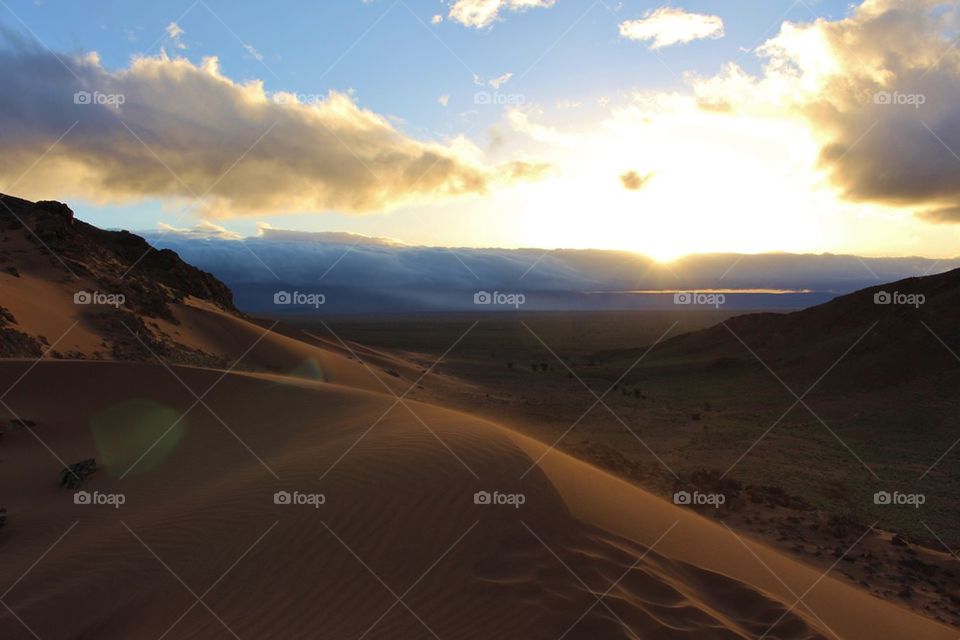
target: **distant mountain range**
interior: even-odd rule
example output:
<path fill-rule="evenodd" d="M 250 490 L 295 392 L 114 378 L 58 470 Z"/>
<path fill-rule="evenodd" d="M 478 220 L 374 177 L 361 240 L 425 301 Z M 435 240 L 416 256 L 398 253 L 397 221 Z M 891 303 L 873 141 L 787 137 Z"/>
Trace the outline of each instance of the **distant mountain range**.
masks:
<path fill-rule="evenodd" d="M 153 246 L 175 250 L 186 261 L 217 276 L 231 287 L 240 310 L 256 313 L 342 313 L 450 311 L 570 310 L 602 310 L 670 308 L 677 302 L 737 309 L 796 309 L 815 305 L 852 291 L 910 277 L 939 273 L 960 267 L 960 258 L 941 260 L 921 258 L 864 258 L 850 255 L 774 254 L 698 254 L 664 264 L 631 252 L 602 250 L 489 249 L 410 246 L 391 240 L 344 233 L 316 233 L 263 229 L 260 236 L 243 239 L 213 232 L 169 230 L 140 232 Z M 717 292 L 718 296 L 674 296 L 679 292 Z"/>

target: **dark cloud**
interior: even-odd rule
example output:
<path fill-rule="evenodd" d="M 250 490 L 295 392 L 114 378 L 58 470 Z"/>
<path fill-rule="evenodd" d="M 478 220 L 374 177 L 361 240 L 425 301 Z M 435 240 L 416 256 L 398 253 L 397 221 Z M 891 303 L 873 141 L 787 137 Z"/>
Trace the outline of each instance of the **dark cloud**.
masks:
<path fill-rule="evenodd" d="M 821 20 L 806 26 L 786 29 L 776 45 L 765 47 L 780 71 L 794 71 L 798 94 L 802 95 L 804 80 L 820 80 L 823 89 L 801 100 L 799 109 L 825 138 L 819 161 L 847 199 L 954 212 L 960 201 L 960 50 L 955 48 L 958 16 L 958 3 L 939 0 L 867 0 L 845 20 L 830 22 Z M 813 42 L 812 35 L 828 46 L 833 70 L 821 76 L 820 61 L 804 43 Z M 932 221 L 956 220 L 955 216 L 934 214 L 921 216 Z"/>
<path fill-rule="evenodd" d="M 267 95 L 258 81 L 240 84 L 222 75 L 213 57 L 199 64 L 165 55 L 134 59 L 127 69 L 107 71 L 94 54 L 81 57 L 57 55 L 0 32 L 0 76 L 5 84 L 0 100 L 0 181 L 27 197 L 82 197 L 96 202 L 125 201 L 150 197 L 181 198 L 212 216 L 334 210 L 349 212 L 379 211 L 409 204 L 487 191 L 498 184 L 539 178 L 544 166 L 515 162 L 493 167 L 481 164 L 463 144 L 452 146 L 418 141 L 398 131 L 385 117 L 357 105 L 351 96 L 334 91 L 320 96 Z"/>
<path fill-rule="evenodd" d="M 842 20 L 819 19 L 806 23 L 784 23 L 776 36 L 756 49 L 765 62 L 763 73 L 754 77 L 735 64 L 726 65 L 721 75 L 695 79 L 695 101 L 701 110 L 717 114 L 796 122 L 797 131 L 811 131 L 819 149 L 818 164 L 846 200 L 915 209 L 922 219 L 940 222 L 957 221 L 951 213 L 960 205 L 960 48 L 957 41 L 960 30 L 960 4 L 954 0 L 863 0 Z"/>
<path fill-rule="evenodd" d="M 624 188 L 631 191 L 638 191 L 643 189 L 653 177 L 652 173 L 642 175 L 636 171 L 632 170 L 621 175 L 620 180 Z"/>
<path fill-rule="evenodd" d="M 938 224 L 951 223 L 960 223 L 960 206 L 925 211 L 918 214 L 920 218 L 929 222 Z"/>

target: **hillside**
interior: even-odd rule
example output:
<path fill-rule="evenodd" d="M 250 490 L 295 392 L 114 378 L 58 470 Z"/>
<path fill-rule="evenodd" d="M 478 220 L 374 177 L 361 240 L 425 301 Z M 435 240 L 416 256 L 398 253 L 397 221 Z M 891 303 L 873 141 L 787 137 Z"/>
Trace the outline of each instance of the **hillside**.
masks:
<path fill-rule="evenodd" d="M 831 381 L 832 388 L 855 391 L 869 387 L 874 389 L 920 382 L 929 377 L 958 371 L 957 362 L 951 355 L 960 353 L 960 273 L 960 269 L 941 274 L 907 279 L 861 290 L 811 308 L 787 314 L 749 314 L 730 319 L 726 324 L 669 340 L 658 348 L 653 361 L 693 359 L 701 362 L 712 357 L 717 366 L 736 367 L 738 363 L 753 366 L 757 362 L 745 349 L 740 339 L 773 369 L 787 376 L 799 386 L 809 385 L 856 344 L 844 359 L 845 377 Z"/>
<path fill-rule="evenodd" d="M 289 328 L 253 320 L 235 309 L 229 288 L 213 276 L 186 263 L 172 250 L 154 250 L 142 237 L 123 231 L 104 231 L 76 219 L 68 206 L 58 202 L 31 202 L 9 196 L 0 196 L 0 357 L 146 361 L 266 371 L 384 390 L 354 356 L 361 352 L 370 365 L 387 367 L 393 374 L 381 376 L 387 384 L 397 386 L 401 377 L 413 378 L 417 369 L 380 354 L 342 345 L 332 336 L 320 339 Z"/>
<path fill-rule="evenodd" d="M 155 251 L 141 238 L 130 233 L 105 231 L 77 220 L 68 206 L 58 202 L 31 202 L 0 194 L 0 305 L 3 309 L 3 323 L 0 332 L 0 353 L 6 357 L 36 357 L 49 348 L 54 357 L 80 358 L 149 359 L 151 350 L 175 362 L 214 363 L 219 355 L 193 348 L 159 325 L 179 325 L 177 306 L 201 304 L 239 319 L 228 287 L 211 275 L 184 263 L 172 250 Z M 76 321 L 77 326 L 66 335 L 67 328 Z"/>

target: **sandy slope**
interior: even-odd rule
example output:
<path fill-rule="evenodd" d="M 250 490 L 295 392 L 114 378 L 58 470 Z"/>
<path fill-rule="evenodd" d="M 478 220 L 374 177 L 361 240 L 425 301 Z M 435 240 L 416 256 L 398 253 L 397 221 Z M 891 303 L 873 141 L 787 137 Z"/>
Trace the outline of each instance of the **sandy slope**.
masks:
<path fill-rule="evenodd" d="M 334 384 L 237 372 L 224 377 L 195 408 L 128 474 L 131 464 L 196 400 L 184 385 L 201 395 L 223 375 L 217 371 L 176 366 L 176 376 L 156 364 L 42 361 L 3 399 L 21 418 L 37 422 L 33 429 L 7 427 L 0 448 L 0 503 L 10 511 L 8 524 L 0 533 L 1 637 L 14 639 L 211 638 L 436 638 L 444 639 L 756 638 L 797 638 L 955 638 L 957 633 L 818 574 L 754 542 L 741 542 L 721 526 L 666 503 L 585 464 L 554 452 L 520 481 L 543 446 L 490 423 L 428 405 L 395 406 L 392 396 Z M 124 493 L 123 507 L 74 505 L 71 491 L 57 487 L 58 457 L 70 463 L 94 455 L 105 466 L 84 485 L 88 491 Z M 476 490 L 524 493 L 522 507 L 473 504 Z M 324 493 L 323 506 L 273 504 L 277 490 Z M 26 361 L 0 363 L 0 388 L 7 389 L 30 365 Z M 790 606 L 811 586 L 804 605 Z"/>
<path fill-rule="evenodd" d="M 263 324 L 224 311 L 212 303 L 194 298 L 186 298 L 183 304 L 169 304 L 176 323 L 160 318 L 143 317 L 147 327 L 171 342 L 241 369 L 260 369 L 286 375 L 337 383 L 379 391 L 386 390 L 343 346 L 333 350 L 323 343 L 312 344 L 285 334 L 297 331 L 288 328 Z M 17 320 L 16 329 L 47 338 L 44 348 L 72 357 L 111 359 L 111 345 L 116 341 L 124 341 L 138 349 L 142 346 L 129 331 L 135 329 L 129 318 L 118 315 L 128 326 L 116 323 L 109 332 L 95 322 L 95 317 L 112 313 L 112 309 L 95 306 L 74 305 L 73 296 L 76 291 L 97 290 L 94 282 L 55 277 L 39 268 L 36 275 L 23 272 L 18 278 L 0 272 L 0 304 L 11 312 Z M 396 390 L 406 388 L 418 377 L 413 369 L 395 363 L 390 369 L 406 380 L 405 384 L 393 376 L 381 375 L 383 381 Z M 374 359 L 367 359 L 370 366 L 377 368 L 379 363 Z M 143 359 L 153 359 L 153 355 L 144 349 Z M 165 355 L 164 360 L 175 360 L 175 356 Z"/>
<path fill-rule="evenodd" d="M 73 294 L 78 291 L 94 289 L 88 281 L 71 282 L 62 277 L 54 278 L 51 267 L 37 274 L 23 273 L 17 278 L 0 272 L 0 304 L 12 312 L 17 322 L 17 329 L 46 338 L 48 344 L 56 344 L 56 350 L 63 353 L 80 352 L 89 355 L 108 350 L 101 337 L 85 320 L 92 308 L 73 304 Z"/>
<path fill-rule="evenodd" d="M 179 342 L 197 350 L 222 356 L 232 363 L 241 358 L 238 368 L 264 370 L 283 375 L 338 384 L 385 393 L 384 384 L 400 394 L 419 377 L 419 373 L 407 364 L 375 360 L 363 347 L 318 340 L 312 336 L 286 326 L 265 321 L 257 322 L 227 313 L 212 304 L 194 299 L 188 299 L 185 304 L 172 305 L 173 313 L 180 324 L 157 321 L 162 330 Z M 397 375 L 388 375 L 383 364 L 389 365 L 388 369 Z M 375 370 L 380 382 L 372 374 L 367 366 Z M 357 358 L 362 358 L 367 365 L 363 365 Z"/>
<path fill-rule="evenodd" d="M 362 347 L 341 345 L 335 336 L 315 337 L 293 328 L 260 323 L 236 311 L 229 288 L 216 278 L 187 264 L 172 252 L 152 250 L 142 238 L 128 233 L 101 230 L 75 219 L 67 206 L 55 202 L 33 203 L 0 194 L 3 204 L 0 219 L 0 356 L 33 358 L 45 352 L 53 358 L 155 361 L 155 354 L 172 363 L 264 371 L 381 391 L 385 389 L 351 353 Z M 386 356 L 367 352 L 362 355 L 371 367 L 380 369 L 387 387 L 406 390 L 419 376 L 419 369 Z M 99 293 L 96 303 L 77 304 L 77 294 Z M 110 304 L 100 296 L 110 296 Z"/>

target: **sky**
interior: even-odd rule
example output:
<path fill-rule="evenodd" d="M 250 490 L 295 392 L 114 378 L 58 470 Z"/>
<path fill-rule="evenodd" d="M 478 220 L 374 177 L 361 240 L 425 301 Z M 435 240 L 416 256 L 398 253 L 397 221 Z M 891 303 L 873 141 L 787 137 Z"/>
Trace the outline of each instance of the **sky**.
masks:
<path fill-rule="evenodd" d="M 1 0 L 0 5 L 0 74 L 6 89 L 0 100 L 0 190 L 27 198 L 67 200 L 81 219 L 108 228 L 251 236 L 264 227 L 311 231 L 346 231 L 434 246 L 626 249 L 666 260 L 697 252 L 819 252 L 950 257 L 960 254 L 960 64 L 958 3 L 939 0 L 869 0 L 853 4 L 828 0 L 622 0 L 340 0 L 318 3 L 243 3 L 215 0 L 151 3 L 50 0 Z"/>

